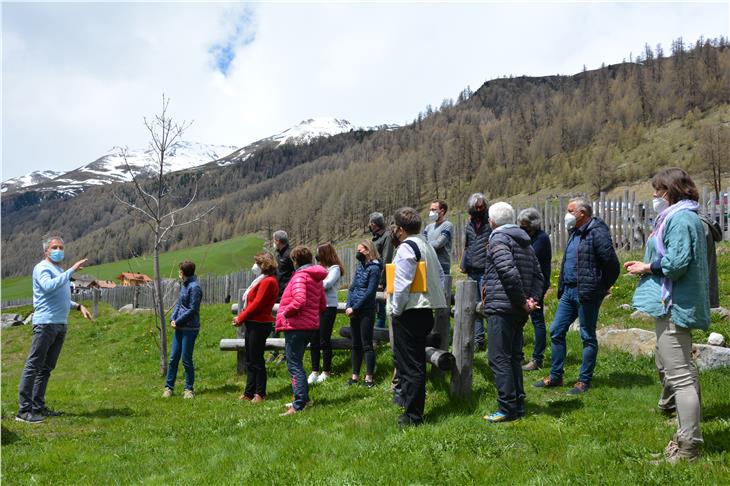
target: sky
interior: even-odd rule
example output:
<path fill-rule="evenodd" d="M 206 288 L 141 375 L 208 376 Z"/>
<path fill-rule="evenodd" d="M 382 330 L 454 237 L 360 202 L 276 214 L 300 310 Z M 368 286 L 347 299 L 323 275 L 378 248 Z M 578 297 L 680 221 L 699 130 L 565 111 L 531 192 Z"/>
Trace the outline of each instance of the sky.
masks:
<path fill-rule="evenodd" d="M 86 164 L 109 152 L 114 147 L 147 148 L 149 138 L 142 120 L 159 112 L 163 92 L 171 100 L 169 111 L 176 120 L 193 122 L 184 135 L 185 140 L 241 147 L 313 117 L 342 117 L 356 126 L 409 123 L 429 104 L 437 106 L 469 86 L 474 90 L 488 80 L 504 76 L 570 74 L 622 61 L 660 43 L 669 54 L 672 40 L 681 37 L 692 44 L 700 37 L 729 37 L 730 5 L 726 2 L 605 3 L 514 2 L 506 3 L 176 3 L 2 3 L 2 180 L 40 170 L 67 171 Z"/>

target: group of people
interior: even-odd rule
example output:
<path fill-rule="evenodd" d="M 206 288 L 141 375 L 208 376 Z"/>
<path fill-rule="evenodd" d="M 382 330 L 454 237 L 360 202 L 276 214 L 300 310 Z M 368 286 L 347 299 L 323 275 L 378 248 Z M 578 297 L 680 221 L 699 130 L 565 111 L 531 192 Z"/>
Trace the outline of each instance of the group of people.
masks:
<path fill-rule="evenodd" d="M 430 204 L 429 223 L 422 231 L 422 220 L 417 210 L 405 206 L 394 213 L 392 226 L 386 226 L 382 213 L 371 213 L 368 223 L 373 236 L 357 245 L 357 265 L 345 301 L 352 334 L 352 373 L 347 385 L 360 383 L 363 360 L 365 364 L 364 386 L 375 387 L 374 327 L 384 327 L 389 315 L 394 365 L 394 401 L 405 409 L 396 422 L 403 427 L 423 423 L 425 403 L 426 339 L 434 324 L 434 311 L 448 307 L 444 295 L 445 277 L 450 271 L 454 226 L 446 220 L 447 202 L 437 199 Z M 697 187 L 684 169 L 674 168 L 661 171 L 652 180 L 656 223 L 647 245 L 644 260 L 624 263 L 627 273 L 641 277 L 632 305 L 656 318 L 657 341 L 656 364 L 663 388 L 659 408 L 678 417 L 678 430 L 664 451 L 668 461 L 697 458 L 701 442 L 699 378 L 691 359 L 691 328 L 708 329 L 711 298 L 717 303 L 717 273 L 710 273 L 714 256 L 713 222 L 700 219 Z M 469 219 L 460 271 L 480 285 L 482 306 L 474 325 L 474 340 L 477 351 L 486 348 L 497 391 L 497 409 L 484 418 L 494 423 L 516 420 L 526 415 L 523 372 L 542 369 L 548 337 L 542 305 L 550 283 L 552 253 L 549 238 L 541 227 L 540 213 L 531 207 L 518 213 L 506 202 L 488 203 L 484 195 L 476 192 L 468 200 Z M 246 290 L 233 326 L 245 326 L 247 381 L 241 400 L 257 403 L 265 401 L 267 376 L 264 355 L 267 336 L 284 333 L 285 355 L 294 397 L 282 416 L 301 412 L 310 404 L 309 385 L 325 381 L 333 374 L 331 337 L 337 312 L 337 292 L 346 271 L 332 243 L 319 244 L 315 255 L 305 246 L 290 248 L 287 233 L 278 230 L 272 235 L 277 251 L 256 254 L 252 268 L 255 278 Z M 598 349 L 596 326 L 601 305 L 621 271 L 608 226 L 593 214 L 590 200 L 579 196 L 570 201 L 564 221 L 570 234 L 560 266 L 555 317 L 550 327 L 551 363 L 549 375 L 533 384 L 537 388 L 563 387 L 567 330 L 578 318 L 583 349 L 579 375 L 568 393 L 576 396 L 590 390 Z M 58 413 L 45 406 L 45 389 L 63 344 L 69 311 L 74 308 L 90 319 L 89 310 L 71 300 L 69 278 L 87 262 L 82 260 L 63 271 L 63 240 L 56 235 L 43 241 L 44 258 L 33 271 L 34 314 L 32 343 L 19 386 L 19 421 L 37 423 Z M 180 358 L 185 371 L 184 398 L 194 398 L 193 346 L 199 331 L 202 292 L 195 276 L 195 264 L 187 261 L 179 265 L 181 284 L 179 299 L 169 321 L 174 330 L 171 355 L 163 397 L 172 396 Z M 529 360 L 523 357 L 523 327 L 529 317 L 534 327 L 534 350 Z M 386 263 L 395 266 L 387 304 L 375 297 L 386 288 Z M 307 377 L 304 369 L 305 348 L 311 344 L 312 373 Z M 423 288 L 413 286 L 423 262 L 425 271 Z"/>

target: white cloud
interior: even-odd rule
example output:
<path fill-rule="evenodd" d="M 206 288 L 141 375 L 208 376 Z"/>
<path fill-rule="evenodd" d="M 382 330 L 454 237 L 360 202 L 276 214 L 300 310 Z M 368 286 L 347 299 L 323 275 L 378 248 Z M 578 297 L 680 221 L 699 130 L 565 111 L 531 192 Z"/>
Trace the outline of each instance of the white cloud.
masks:
<path fill-rule="evenodd" d="M 68 170 L 91 161 L 114 145 L 147 146 L 147 136 L 141 118 L 156 113 L 163 91 L 171 98 L 171 112 L 177 119 L 196 120 L 185 136 L 188 140 L 240 146 L 279 131 L 311 116 L 336 116 L 361 126 L 411 121 L 427 104 L 438 105 L 445 97 L 455 97 L 467 84 L 476 90 L 485 80 L 506 75 L 573 74 L 585 64 L 590 70 L 641 52 L 645 43 L 663 45 L 668 54 L 671 40 L 681 35 L 692 42 L 699 36 L 728 36 L 728 4 L 569 4 L 252 4 L 91 4 L 3 4 L 3 179 L 40 169 Z M 233 60 L 223 76 L 210 49 L 216 45 L 228 47 Z"/>

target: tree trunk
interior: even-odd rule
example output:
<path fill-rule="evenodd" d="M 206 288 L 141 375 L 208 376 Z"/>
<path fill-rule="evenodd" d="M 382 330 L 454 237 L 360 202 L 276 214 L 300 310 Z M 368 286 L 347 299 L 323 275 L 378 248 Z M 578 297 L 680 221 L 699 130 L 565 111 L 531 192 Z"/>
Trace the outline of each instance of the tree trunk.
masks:
<path fill-rule="evenodd" d="M 166 321 L 165 316 L 163 298 L 159 259 L 159 245 L 156 245 L 154 249 L 154 280 L 156 300 L 156 313 L 159 317 L 160 335 L 160 376 L 166 376 L 167 356 Z"/>

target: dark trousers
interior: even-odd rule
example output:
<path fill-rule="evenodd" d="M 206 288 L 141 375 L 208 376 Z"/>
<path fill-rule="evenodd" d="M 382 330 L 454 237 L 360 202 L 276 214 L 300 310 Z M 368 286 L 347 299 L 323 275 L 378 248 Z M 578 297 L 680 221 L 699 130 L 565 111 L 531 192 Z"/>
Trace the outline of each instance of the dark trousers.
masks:
<path fill-rule="evenodd" d="M 377 300 L 376 303 L 377 315 L 375 327 L 383 329 L 386 328 L 386 302 Z"/>
<path fill-rule="evenodd" d="M 307 344 L 311 342 L 313 331 L 285 331 L 285 350 L 287 362 L 287 367 L 291 377 L 294 399 L 291 406 L 298 411 L 303 410 L 309 401 L 307 377 L 304 370 L 303 359 Z"/>
<path fill-rule="evenodd" d="M 476 315 L 474 323 L 474 341 L 475 345 L 483 345 L 485 340 L 485 332 L 483 319 L 480 315 Z M 480 270 L 476 271 L 468 271 L 468 278 L 471 280 L 476 281 L 478 285 L 478 289 L 481 289 L 481 280 L 484 274 L 484 270 Z"/>
<path fill-rule="evenodd" d="M 55 368 L 65 339 L 67 328 L 67 324 L 34 324 L 31 348 L 26 360 L 19 387 L 19 413 L 37 412 L 45 407 L 45 394 L 52 370 Z"/>
<path fill-rule="evenodd" d="M 325 311 L 320 316 L 320 326 L 319 330 L 315 331 L 311 344 L 312 372 L 320 372 L 320 350 L 323 357 L 323 372 L 331 372 L 332 353 L 331 338 L 333 328 L 337 314 L 337 307 L 327 307 Z"/>
<path fill-rule="evenodd" d="M 405 414 L 413 423 L 419 423 L 423 421 L 426 391 L 425 387 L 426 375 L 426 336 L 432 331 L 434 324 L 433 309 L 412 309 L 404 312 L 399 316 L 392 316 L 392 327 L 394 335 L 394 356 L 405 410 Z"/>
<path fill-rule="evenodd" d="M 534 331 L 534 348 L 531 359 L 542 365 L 547 342 L 547 333 L 544 315 L 544 302 L 540 300 L 539 304 L 540 308 L 535 310 L 529 315 L 532 322 Z M 524 351 L 521 358 L 524 359 Z"/>
<path fill-rule="evenodd" d="M 521 363 L 523 340 L 523 328 L 526 322 L 527 318 L 508 314 L 490 314 L 488 318 L 488 337 L 487 341 L 488 361 L 493 374 L 498 395 L 497 400 L 497 409 L 510 417 L 524 416 L 524 404 L 525 396 Z"/>
<path fill-rule="evenodd" d="M 366 367 L 366 374 L 372 376 L 375 368 L 375 356 L 373 346 L 373 331 L 375 319 L 375 314 L 376 308 L 370 309 L 358 310 L 351 316 L 350 321 L 352 336 L 352 368 L 353 374 L 360 375 L 361 366 L 364 356 Z"/>
<path fill-rule="evenodd" d="M 262 398 L 266 396 L 267 373 L 265 364 L 264 355 L 266 340 L 271 331 L 272 327 L 272 323 L 262 323 L 250 321 L 246 321 L 245 326 L 245 359 L 247 371 L 247 380 L 244 395 L 251 398 L 258 393 Z"/>
<path fill-rule="evenodd" d="M 166 379 L 166 387 L 172 389 L 175 383 L 178 370 L 179 362 L 182 359 L 185 377 L 185 390 L 193 390 L 195 377 L 194 372 L 193 354 L 195 341 L 199 332 L 197 329 L 175 329 L 172 340 L 170 359 Z"/>

